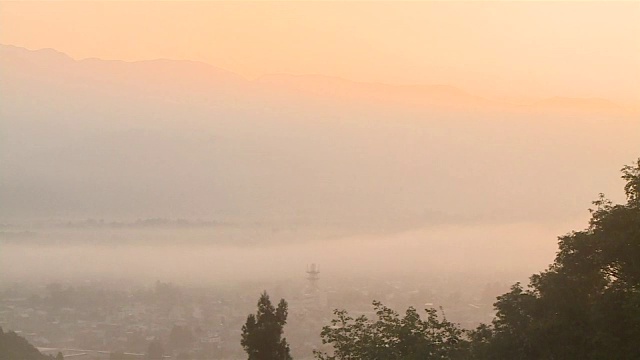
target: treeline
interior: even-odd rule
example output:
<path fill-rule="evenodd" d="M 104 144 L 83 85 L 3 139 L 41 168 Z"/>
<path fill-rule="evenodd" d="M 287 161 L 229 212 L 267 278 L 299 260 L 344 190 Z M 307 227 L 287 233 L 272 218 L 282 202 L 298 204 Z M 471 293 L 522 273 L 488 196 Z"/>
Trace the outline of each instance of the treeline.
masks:
<path fill-rule="evenodd" d="M 426 309 L 424 318 L 417 309 L 410 308 L 402 315 L 378 302 L 373 303 L 376 315 L 373 319 L 364 316 L 352 317 L 346 310 L 336 310 L 334 319 L 321 332 L 322 342 L 326 348 L 315 352 L 316 360 L 389 360 L 440 359 L 505 360 L 640 359 L 640 158 L 636 163 L 622 168 L 622 178 L 626 181 L 625 190 L 627 200 L 625 204 L 614 204 L 602 195 L 595 201 L 588 227 L 581 231 L 574 231 L 559 238 L 559 248 L 555 260 L 545 271 L 531 276 L 527 287 L 518 283 L 512 286 L 510 291 L 498 297 L 495 305 L 496 315 L 491 324 L 483 324 L 471 331 L 462 329 L 456 324 L 450 322 L 435 309 Z M 252 360 L 290 359 L 287 341 L 282 336 L 287 312 L 286 303 L 283 299 L 276 310 L 264 293 L 260 300 L 257 314 L 250 315 L 244 328 L 242 344 Z"/>

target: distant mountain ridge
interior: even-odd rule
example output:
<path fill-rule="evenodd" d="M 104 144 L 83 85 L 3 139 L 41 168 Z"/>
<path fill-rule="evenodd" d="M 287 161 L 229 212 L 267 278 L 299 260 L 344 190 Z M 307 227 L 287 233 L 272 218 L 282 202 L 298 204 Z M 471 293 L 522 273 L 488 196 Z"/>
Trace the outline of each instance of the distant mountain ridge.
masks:
<path fill-rule="evenodd" d="M 131 84 L 144 84 L 148 86 L 176 91 L 203 93 L 221 91 L 226 94 L 245 95 L 250 93 L 267 94 L 274 92 L 282 92 L 315 97 L 340 99 L 349 101 L 399 104 L 404 105 L 468 109 L 484 109 L 530 110 L 534 109 L 612 112 L 618 113 L 633 112 L 608 99 L 568 97 L 551 97 L 518 104 L 489 99 L 474 95 L 454 86 L 442 84 L 424 85 L 400 85 L 360 82 L 325 75 L 300 75 L 278 74 L 265 75 L 251 81 L 237 74 L 200 61 L 159 59 L 136 61 L 105 60 L 94 58 L 75 60 L 68 55 L 54 49 L 29 50 L 18 46 L 0 44 L 0 55 L 2 63 L 20 67 L 20 61 L 31 62 L 30 71 L 34 66 L 40 71 L 56 70 L 60 76 L 70 70 L 82 78 L 108 83 L 119 82 Z M 49 68 L 56 65 L 62 68 Z"/>
<path fill-rule="evenodd" d="M 161 60 L 135 62 L 74 59 L 54 50 L 32 50 L 0 45 L 0 223 L 69 219 L 128 219 L 151 218 L 215 219 L 223 222 L 351 228 L 369 232 L 397 230 L 437 224 L 467 223 L 474 221 L 529 221 L 536 218 L 552 219 L 571 212 L 555 204 L 582 210 L 593 194 L 583 194 L 586 200 L 572 191 L 607 190 L 606 184 L 594 184 L 602 166 L 621 164 L 637 152 L 640 122 L 618 112 L 611 102 L 559 98 L 532 105 L 514 104 L 482 98 L 448 85 L 421 85 L 409 86 L 363 83 L 323 76 L 269 75 L 253 81 L 201 62 Z M 580 176 L 562 176 L 570 162 L 580 169 Z"/>

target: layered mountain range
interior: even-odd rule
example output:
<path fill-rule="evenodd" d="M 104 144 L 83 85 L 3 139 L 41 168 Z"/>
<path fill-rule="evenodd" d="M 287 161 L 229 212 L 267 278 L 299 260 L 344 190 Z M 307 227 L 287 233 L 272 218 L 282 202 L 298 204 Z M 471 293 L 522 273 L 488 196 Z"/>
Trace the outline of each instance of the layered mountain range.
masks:
<path fill-rule="evenodd" d="M 636 113 L 605 99 L 585 99 L 562 97 L 515 102 L 484 98 L 449 85 L 422 85 L 408 86 L 362 83 L 324 76 L 271 75 L 251 80 L 201 62 L 172 60 L 128 62 L 93 59 L 77 60 L 51 49 L 33 51 L 3 44 L 0 48 L 0 219 L 6 223 L 28 219 L 80 219 L 84 218 L 129 219 L 157 217 L 257 221 L 291 224 L 400 229 L 434 223 L 482 221 L 554 221 L 559 215 L 576 217 L 594 196 L 592 189 L 619 189 L 616 177 L 606 177 L 639 154 L 640 122 Z"/>

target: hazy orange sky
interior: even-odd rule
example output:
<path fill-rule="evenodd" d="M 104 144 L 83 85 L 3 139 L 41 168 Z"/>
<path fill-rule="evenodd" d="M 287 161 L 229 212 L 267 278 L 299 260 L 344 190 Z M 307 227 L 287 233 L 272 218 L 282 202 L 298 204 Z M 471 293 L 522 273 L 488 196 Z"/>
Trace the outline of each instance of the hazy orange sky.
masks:
<path fill-rule="evenodd" d="M 252 78 L 274 73 L 331 75 L 361 81 L 400 84 L 451 84 L 480 95 L 491 97 L 537 97 L 560 96 L 601 97 L 628 104 L 640 102 L 640 2 L 308 2 L 51 2 L 0 2 L 0 43 L 21 46 L 31 49 L 54 48 L 78 59 L 93 57 L 107 59 L 136 60 L 160 58 L 200 60 Z"/>

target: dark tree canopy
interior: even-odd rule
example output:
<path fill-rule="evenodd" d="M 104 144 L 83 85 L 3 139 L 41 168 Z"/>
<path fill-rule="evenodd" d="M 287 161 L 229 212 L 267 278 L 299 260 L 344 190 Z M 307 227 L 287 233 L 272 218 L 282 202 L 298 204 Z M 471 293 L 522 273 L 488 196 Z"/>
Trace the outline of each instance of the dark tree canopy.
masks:
<path fill-rule="evenodd" d="M 54 360 L 53 356 L 44 355 L 24 338 L 12 331 L 4 332 L 0 326 L 0 360 L 14 360 L 18 359 L 23 360 Z M 57 358 L 62 355 L 60 352 Z"/>
<path fill-rule="evenodd" d="M 625 190 L 627 203 L 615 205 L 601 194 L 592 210 L 589 225 L 585 230 L 572 232 L 559 238 L 559 248 L 555 259 L 548 269 L 531 277 L 527 288 L 518 283 L 512 286 L 511 291 L 498 297 L 495 304 L 496 316 L 491 325 L 483 324 L 473 331 L 464 331 L 444 319 L 440 322 L 434 309 L 427 309 L 427 320 L 422 320 L 414 308 L 409 308 L 404 317 L 374 301 L 378 320 L 370 320 L 363 316 L 353 319 L 345 310 L 337 310 L 330 326 L 325 326 L 321 334 L 324 344 L 332 347 L 331 353 L 315 352 L 318 360 L 421 359 L 532 360 L 614 359 L 625 360 L 640 359 L 640 158 L 635 164 L 623 167 L 622 178 L 626 181 Z"/>
<path fill-rule="evenodd" d="M 497 315 L 491 326 L 481 326 L 472 335 L 472 346 L 474 357 L 485 359 L 640 359 L 640 158 L 635 165 L 623 167 L 622 178 L 627 182 L 625 188 L 628 203 L 614 205 L 602 195 L 594 203 L 589 227 L 582 231 L 573 232 L 559 238 L 559 249 L 555 261 L 546 271 L 532 276 L 528 287 L 524 288 L 519 284 L 514 285 L 510 292 L 498 297 L 496 304 Z"/>
<path fill-rule="evenodd" d="M 325 326 L 321 333 L 323 344 L 330 344 L 333 348 L 331 354 L 317 351 L 315 353 L 317 360 L 357 360 L 380 359 L 391 360 L 446 359 L 454 359 L 461 355 L 461 346 L 464 341 L 463 332 L 457 325 L 449 322 L 445 319 L 439 320 L 436 309 L 426 309 L 427 319 L 422 319 L 415 308 L 410 307 L 402 317 L 398 313 L 374 300 L 373 304 L 377 319 L 372 320 L 363 315 L 353 319 L 345 310 L 338 310 L 334 312 L 336 318 L 331 321 L 331 326 Z"/>
<path fill-rule="evenodd" d="M 257 304 L 258 308 L 257 313 L 249 315 L 245 324 L 242 328 L 242 335 L 241 344 L 248 355 L 248 360 L 291 360 L 290 349 L 288 344 L 286 338 L 282 338 L 283 332 L 283 328 L 286 323 L 288 312 L 288 306 L 285 300 L 281 299 L 276 309 L 272 304 L 267 293 L 265 291 L 261 296 Z"/>

